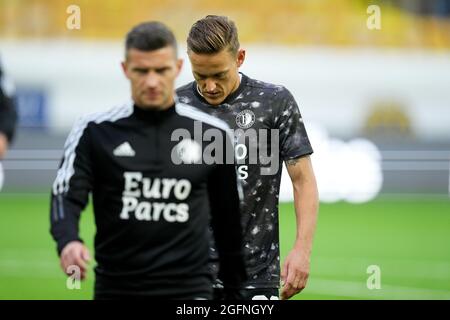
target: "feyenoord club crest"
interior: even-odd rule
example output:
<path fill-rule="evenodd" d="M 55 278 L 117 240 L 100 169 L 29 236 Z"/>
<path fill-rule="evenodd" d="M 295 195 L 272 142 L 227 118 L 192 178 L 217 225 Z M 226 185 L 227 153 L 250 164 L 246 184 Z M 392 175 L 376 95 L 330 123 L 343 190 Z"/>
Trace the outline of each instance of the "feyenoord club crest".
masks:
<path fill-rule="evenodd" d="M 255 120 L 255 114 L 250 110 L 244 110 L 237 114 L 236 119 L 236 123 L 240 128 L 245 129 L 249 128 L 254 124 Z"/>

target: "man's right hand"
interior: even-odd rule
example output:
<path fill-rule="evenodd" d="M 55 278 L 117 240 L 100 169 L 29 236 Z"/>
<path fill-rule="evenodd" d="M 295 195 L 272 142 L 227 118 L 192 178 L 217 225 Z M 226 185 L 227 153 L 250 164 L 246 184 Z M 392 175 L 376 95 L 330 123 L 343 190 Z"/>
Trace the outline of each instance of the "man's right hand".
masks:
<path fill-rule="evenodd" d="M 61 266 L 65 274 L 71 275 L 71 270 L 70 266 L 76 266 L 80 268 L 81 281 L 82 280 L 86 279 L 86 275 L 90 258 L 89 252 L 86 246 L 82 243 L 78 241 L 72 241 L 67 244 L 63 249 L 60 256 L 60 260 Z"/>

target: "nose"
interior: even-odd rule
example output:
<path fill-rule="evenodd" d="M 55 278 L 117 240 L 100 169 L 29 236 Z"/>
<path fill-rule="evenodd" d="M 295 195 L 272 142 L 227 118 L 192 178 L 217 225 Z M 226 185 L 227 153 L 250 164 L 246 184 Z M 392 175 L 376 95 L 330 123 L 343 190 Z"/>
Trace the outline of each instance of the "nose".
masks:
<path fill-rule="evenodd" d="M 206 92 L 214 92 L 216 88 L 216 83 L 211 79 L 207 79 L 205 82 Z"/>
<path fill-rule="evenodd" d="M 152 72 L 149 72 L 146 78 L 146 80 L 145 82 L 147 87 L 153 88 L 157 87 L 158 81 L 158 74 L 157 76 L 156 72 L 150 71 Z"/>

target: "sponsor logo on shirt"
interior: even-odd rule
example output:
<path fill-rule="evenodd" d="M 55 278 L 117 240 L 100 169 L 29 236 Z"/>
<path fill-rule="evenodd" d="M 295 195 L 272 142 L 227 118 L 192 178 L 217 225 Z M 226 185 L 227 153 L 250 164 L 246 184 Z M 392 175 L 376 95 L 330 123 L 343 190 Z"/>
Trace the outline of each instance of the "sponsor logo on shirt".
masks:
<path fill-rule="evenodd" d="M 162 220 L 171 223 L 183 223 L 189 220 L 189 204 L 182 202 L 189 197 L 192 187 L 191 182 L 186 179 L 164 178 L 145 178 L 141 172 L 124 172 L 124 190 L 122 196 L 123 207 L 119 217 L 124 220 L 129 220 L 132 215 L 137 221 L 150 221 L 157 222 Z M 174 199 L 178 202 L 168 202 L 167 199 Z"/>
<path fill-rule="evenodd" d="M 134 157 L 136 153 L 135 152 L 131 146 L 129 142 L 124 142 L 114 149 L 113 154 L 118 157 Z"/>

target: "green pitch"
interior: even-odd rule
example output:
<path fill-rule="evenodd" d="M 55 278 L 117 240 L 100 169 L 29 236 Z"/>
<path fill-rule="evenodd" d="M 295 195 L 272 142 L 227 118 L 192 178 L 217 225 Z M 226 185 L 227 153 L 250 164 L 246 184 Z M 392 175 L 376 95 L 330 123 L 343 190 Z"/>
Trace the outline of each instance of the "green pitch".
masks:
<path fill-rule="evenodd" d="M 311 273 L 307 288 L 295 299 L 450 299 L 450 203 L 449 199 L 435 200 L 386 200 L 380 199 L 367 204 L 353 205 L 344 203 L 321 205 L 311 264 Z M 0 194 L 0 299 L 91 299 L 93 290 L 93 271 L 89 272 L 87 281 L 81 283 L 81 290 L 69 290 L 66 286 L 66 279 L 59 267 L 54 244 L 49 235 L 48 195 L 14 195 Z M 282 204 L 280 208 L 280 226 L 282 257 L 286 255 L 294 240 L 295 219 L 292 204 Z M 94 230 L 91 208 L 83 213 L 81 228 L 83 238 L 91 249 Z M 370 265 L 378 266 L 381 273 L 381 288 L 369 290 L 367 286 L 368 275 L 367 270 Z"/>

